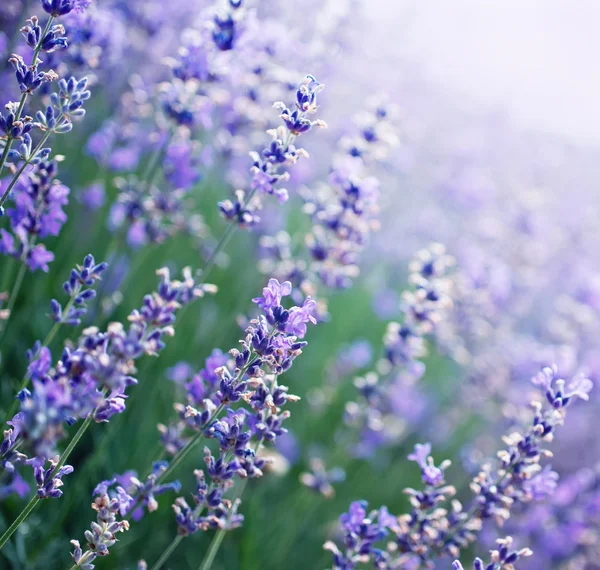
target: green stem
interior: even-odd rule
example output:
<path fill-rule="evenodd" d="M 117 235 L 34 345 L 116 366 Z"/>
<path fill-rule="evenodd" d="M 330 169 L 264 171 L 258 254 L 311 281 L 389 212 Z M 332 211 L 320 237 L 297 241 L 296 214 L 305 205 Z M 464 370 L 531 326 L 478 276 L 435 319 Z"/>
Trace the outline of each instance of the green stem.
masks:
<path fill-rule="evenodd" d="M 218 551 L 227 531 L 221 528 L 215 535 L 212 540 L 204 559 L 201 564 L 199 570 L 208 570 L 211 568 Z"/>
<path fill-rule="evenodd" d="M 59 461 L 55 468 L 55 471 L 59 470 L 66 462 L 76 445 L 83 436 L 91 424 L 93 420 L 93 412 L 88 415 L 86 419 L 80 427 L 73 438 L 72 438 L 64 452 L 60 455 Z"/>
<path fill-rule="evenodd" d="M 210 570 L 227 531 L 226 529 L 222 528 L 216 533 L 212 540 L 208 550 L 200 566 L 199 570 Z M 228 519 L 230 520 L 236 509 L 236 502 L 242 495 L 248 483 L 248 479 L 244 479 L 235 494 L 235 496 L 232 502 L 232 507 Z M 260 446 L 260 440 L 255 447 L 255 453 Z"/>
<path fill-rule="evenodd" d="M 6 142 L 5 145 L 3 152 L 0 158 L 0 173 L 1 173 L 5 163 L 8 156 L 8 154 L 12 145 L 12 141 L 13 139 L 9 137 Z"/>
<path fill-rule="evenodd" d="M 184 538 L 184 535 L 177 535 L 170 544 L 165 550 L 157 562 L 152 566 L 151 570 L 160 570 L 163 564 L 167 561 L 170 556 L 176 549 Z"/>
<path fill-rule="evenodd" d="M 37 155 L 52 133 L 54 131 L 47 131 L 34 149 L 28 159 L 24 161 L 22 165 L 14 176 L 6 190 L 0 200 L 0 207 L 2 207 L 6 201 L 16 183 L 17 182 L 27 166 L 31 164 L 31 162 Z M 60 115 L 58 119 L 59 120 L 63 117 Z M 0 167 L 1 169 L 1 162 Z"/>
<path fill-rule="evenodd" d="M 206 279 L 216 263 L 218 255 L 226 246 L 238 227 L 237 223 L 230 222 L 228 227 L 220 239 L 206 263 L 204 268 L 196 273 L 197 277 L 201 276 L 204 280 Z M 243 207 L 249 204 L 256 192 L 254 188 L 248 195 L 244 201 Z"/>
<path fill-rule="evenodd" d="M 40 500 L 36 494 L 32 498 L 17 518 L 5 532 L 0 539 L 0 551 L 6 543 L 23 522 L 34 509 L 36 507 Z"/>
<path fill-rule="evenodd" d="M 8 327 L 8 323 L 10 319 L 27 270 L 27 265 L 25 260 L 23 260 L 20 267 L 8 301 L 7 308 L 8 314 L 6 320 L 2 324 L 2 329 L 0 335 L 0 344 L 4 339 Z"/>
<path fill-rule="evenodd" d="M 197 272 L 197 276 L 201 276 L 203 280 L 205 280 L 214 267 L 216 263 L 219 254 L 226 246 L 237 228 L 237 224 L 233 223 L 230 223 L 227 229 L 221 237 L 215 248 L 211 254 L 205 265 L 205 267 Z"/>
<path fill-rule="evenodd" d="M 30 501 L 10 527 L 7 530 L 0 539 L 0 550 L 29 515 L 32 512 L 39 502 L 38 496 L 36 494 Z M 93 413 L 90 413 L 78 430 L 63 453 L 62 453 L 56 466 L 55 467 L 55 472 L 59 470 L 66 462 L 71 453 L 77 444 L 89 427 L 93 419 Z"/>

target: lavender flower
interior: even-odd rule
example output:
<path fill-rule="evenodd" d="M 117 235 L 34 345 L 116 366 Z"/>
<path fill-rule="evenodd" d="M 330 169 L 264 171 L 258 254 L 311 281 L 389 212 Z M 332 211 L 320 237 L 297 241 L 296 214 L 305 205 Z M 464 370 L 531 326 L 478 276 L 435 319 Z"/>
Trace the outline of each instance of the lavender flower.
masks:
<path fill-rule="evenodd" d="M 322 127 L 326 126 L 322 120 L 311 121 L 306 115 L 317 113 L 317 94 L 325 87 L 316 81 L 314 77 L 309 75 L 300 85 L 296 92 L 295 110 L 291 111 L 282 103 L 275 103 L 284 125 L 266 132 L 272 137 L 272 142 L 260 154 L 252 152 L 253 165 L 251 169 L 252 177 L 248 194 L 238 190 L 235 201 L 226 200 L 219 203 L 220 212 L 227 219 L 245 227 L 255 225 L 260 219 L 256 212 L 260 207 L 260 197 L 266 194 L 275 196 L 282 203 L 288 200 L 288 191 L 278 186 L 289 179 L 289 172 L 285 169 L 295 164 L 299 157 L 308 155 L 305 150 L 294 147 L 295 138 L 315 126 Z"/>
<path fill-rule="evenodd" d="M 343 536 L 344 550 L 340 549 L 334 542 L 329 541 L 324 544 L 324 549 L 331 551 L 333 556 L 333 570 L 351 570 L 363 563 L 372 561 L 374 568 L 387 568 L 390 558 L 388 553 L 377 546 L 378 542 L 382 541 L 389 533 L 389 528 L 394 526 L 396 519 L 389 514 L 386 507 L 367 513 L 368 504 L 364 501 L 352 502 L 348 512 L 341 515 L 339 520 Z"/>
<path fill-rule="evenodd" d="M 436 326 L 451 305 L 450 290 L 453 282 L 445 275 L 454 262 L 441 244 L 433 244 L 430 248 L 420 251 L 410 265 L 410 281 L 414 286 L 414 291 L 407 291 L 403 294 L 401 308 L 403 319 L 401 323 L 389 322 L 384 339 L 384 355 L 377 366 L 376 370 L 354 380 L 360 395 L 360 400 L 346 404 L 345 421 L 359 431 L 361 442 L 355 450 L 360 454 L 372 454 L 377 447 L 392 443 L 398 434 L 393 432 L 386 434 L 384 418 L 394 417 L 394 392 L 409 392 L 424 373 L 425 367 L 421 360 L 426 354 L 425 338 L 434 332 Z"/>
<path fill-rule="evenodd" d="M 67 218 L 63 209 L 68 203 L 69 189 L 56 180 L 57 166 L 55 162 L 41 161 L 30 171 L 25 179 L 19 180 L 15 189 L 15 198 L 14 207 L 7 210 L 11 226 L 11 234 L 5 229 L 0 229 L 0 252 L 25 261 L 32 271 L 40 269 L 47 272 L 49 262 L 53 261 L 54 255 L 46 249 L 44 245 L 34 243 L 39 239 L 58 235 Z"/>
<path fill-rule="evenodd" d="M 304 210 L 311 218 L 311 229 L 302 238 L 294 235 L 294 241 L 304 243 L 303 250 L 291 251 L 292 237 L 285 232 L 279 232 L 275 237 L 265 236 L 261 239 L 261 269 L 282 279 L 290 280 L 306 294 L 315 296 L 320 283 L 329 289 L 348 288 L 359 273 L 358 258 L 367 243 L 371 231 L 378 229 L 379 197 L 379 180 L 373 176 L 367 175 L 367 168 L 371 168 L 376 160 L 369 159 L 378 154 L 380 160 L 384 153 L 369 152 L 369 146 L 375 146 L 375 138 L 363 139 L 362 131 L 357 137 L 367 145 L 358 153 L 356 144 L 349 145 L 347 138 L 342 138 L 332 160 L 331 172 L 327 183 L 314 183 L 301 189 L 300 194 L 305 202 Z M 377 146 L 393 145 L 391 137 L 383 137 Z M 318 296 L 322 304 L 320 314 L 325 315 L 324 293 Z M 385 122 L 383 117 L 375 122 Z"/>
<path fill-rule="evenodd" d="M 316 491 L 326 498 L 331 498 L 335 495 L 334 484 L 344 481 L 345 477 L 345 471 L 339 467 L 335 467 L 330 470 L 326 469 L 323 461 L 316 457 L 311 459 L 310 464 L 311 471 L 300 474 L 300 482 L 307 487 Z"/>
<path fill-rule="evenodd" d="M 141 308 L 132 312 L 129 318 L 130 324 L 128 330 L 120 323 L 111 323 L 105 333 L 93 327 L 84 330 L 75 348 L 65 348 L 60 360 L 53 367 L 50 351 L 45 347 L 31 351 L 36 355 L 30 364 L 28 372 L 32 380 L 33 389 L 22 393 L 21 411 L 10 422 L 11 428 L 5 432 L 2 448 L 2 461 L 5 469 L 12 470 L 15 463 L 22 463 L 27 457 L 22 451 L 30 453 L 38 461 L 55 455 L 57 445 L 65 435 L 65 426 L 90 416 L 97 422 L 107 422 L 113 415 L 124 412 L 127 388 L 136 383 L 134 361 L 144 355 L 156 355 L 164 346 L 163 336 L 173 336 L 176 310 L 215 289 L 211 285 L 196 285 L 188 269 L 184 271 L 183 281 L 171 280 L 168 270 L 163 269 L 158 272 L 161 278 L 158 290 L 151 295 L 147 295 Z M 84 281 L 92 279 L 93 259 L 78 274 Z"/>
<path fill-rule="evenodd" d="M 125 520 L 118 521 L 117 516 L 121 510 L 121 499 L 130 500 L 126 497 L 116 498 L 111 499 L 105 494 L 96 497 L 91 507 L 97 512 L 97 522 L 92 522 L 91 529 L 85 532 L 88 549 L 84 552 L 77 540 L 71 540 L 74 550 L 71 554 L 75 566 L 84 570 L 92 570 L 95 566 L 91 563 L 99 556 L 105 556 L 109 554 L 109 550 L 117 541 L 116 534 L 129 530 L 129 523 Z"/>
<path fill-rule="evenodd" d="M 51 317 L 55 322 L 72 326 L 78 326 L 81 322 L 81 317 L 87 313 L 86 303 L 96 297 L 96 292 L 92 287 L 109 265 L 106 262 L 96 263 L 93 255 L 88 254 L 85 258 L 82 266 L 77 266 L 71 272 L 69 280 L 64 283 L 63 288 L 70 298 L 64 310 L 58 301 L 54 299 L 51 300 Z"/>
<path fill-rule="evenodd" d="M 63 484 L 62 478 L 66 475 L 71 474 L 75 469 L 69 465 L 65 465 L 57 469 L 59 459 L 57 455 L 53 460 L 50 460 L 50 468 L 46 469 L 43 466 L 44 462 L 36 459 L 30 462 L 34 468 L 34 474 L 37 485 L 37 494 L 40 499 L 51 498 L 57 498 L 61 497 L 63 493 L 60 488 Z"/>
<path fill-rule="evenodd" d="M 52 16 L 55 17 L 63 16 L 68 14 L 73 10 L 80 12 L 90 6 L 92 0 L 41 0 L 42 6 L 45 11 Z"/>
<path fill-rule="evenodd" d="M 301 307 L 284 308 L 281 301 L 292 293 L 291 285 L 272 279 L 263 290 L 263 297 L 252 299 L 265 313 L 250 321 L 244 338 L 240 341 L 241 349 L 231 349 L 229 358 L 216 351 L 207 360 L 206 366 L 187 387 L 189 405 L 177 404 L 175 408 L 179 415 L 178 421 L 168 426 L 160 425 L 161 439 L 168 452 L 178 458 L 184 456 L 202 437 L 216 442 L 218 452 L 205 446 L 204 454 L 205 469 L 195 471 L 196 489 L 193 498 L 195 506 L 191 507 L 185 498 L 177 498 L 173 506 L 179 533 L 183 537 L 200 530 L 216 529 L 229 530 L 240 526 L 244 518 L 238 514 L 239 500 L 225 499 L 225 494 L 234 484 L 235 478 L 256 478 L 262 476 L 267 460 L 257 453 L 262 445 L 287 432 L 283 424 L 291 414 L 282 407 L 298 398 L 288 393 L 288 387 L 278 384 L 278 377 L 289 368 L 307 343 L 298 340 L 306 333 L 306 322 L 313 322 L 311 303 L 306 303 Z M 167 467 L 155 481 L 160 484 L 170 473 L 171 468 Z"/>
<path fill-rule="evenodd" d="M 144 508 L 150 513 L 155 511 L 158 507 L 156 497 L 169 491 L 179 492 L 181 486 L 178 481 L 160 484 L 156 482 L 166 470 L 169 462 L 162 461 L 153 463 L 151 472 L 142 483 L 135 472 L 129 472 L 116 476 L 109 480 L 101 482 L 94 490 L 94 495 L 103 495 L 116 496 L 120 502 L 120 516 L 132 515 L 133 520 L 138 521 L 144 516 Z"/>
<path fill-rule="evenodd" d="M 445 461 L 436 466 L 430 454 L 431 446 L 417 444 L 409 459 L 419 464 L 424 490 L 406 489 L 412 508 L 410 513 L 401 516 L 389 526 L 394 535 L 394 551 L 391 566 L 416 563 L 431 569 L 436 558 L 446 555 L 456 558 L 462 550 L 474 541 L 481 530 L 484 521 L 491 518 L 500 526 L 507 520 L 517 505 L 523 505 L 537 498 L 532 480 L 539 475 L 555 480 L 549 471 L 542 471 L 541 457 L 552 455 L 542 445 L 552 440 L 556 428 L 564 423 L 566 408 L 572 401 L 563 391 L 566 382 L 556 377 L 556 368 L 543 369 L 542 374 L 533 378 L 533 383 L 541 387 L 546 397 L 545 406 L 539 402 L 532 402 L 534 412 L 531 425 L 521 433 L 515 432 L 503 438 L 507 447 L 499 452 L 497 462 L 484 463 L 479 474 L 474 478 L 471 487 L 474 496 L 472 508 L 464 510 L 461 503 L 452 499 L 457 491 L 445 481 L 445 473 L 451 462 Z M 529 553 L 528 549 L 512 552 L 509 541 L 493 555 L 493 562 L 506 565 Z M 591 387 L 588 380 L 577 376 L 572 393 L 585 400 Z M 334 567 L 344 568 L 347 561 L 334 545 Z M 376 565 L 380 563 L 380 553 L 367 548 L 363 561 L 373 560 Z M 546 491 L 552 491 L 555 485 L 544 485 Z M 476 569 L 483 568 L 482 562 L 476 562 Z M 450 500 L 451 508 L 443 507 Z M 460 563 L 455 563 L 457 569 Z"/>

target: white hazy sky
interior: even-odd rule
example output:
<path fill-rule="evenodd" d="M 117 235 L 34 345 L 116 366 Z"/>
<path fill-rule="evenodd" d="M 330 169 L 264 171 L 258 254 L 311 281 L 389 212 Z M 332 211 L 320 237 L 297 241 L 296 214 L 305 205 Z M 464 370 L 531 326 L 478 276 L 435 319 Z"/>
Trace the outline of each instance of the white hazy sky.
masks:
<path fill-rule="evenodd" d="M 487 105 L 499 104 L 507 107 L 517 122 L 534 129 L 564 134 L 574 141 L 600 144 L 600 0 L 369 0 L 367 5 L 373 19 L 374 42 L 397 43 L 397 49 L 422 63 L 425 75 L 454 91 Z"/>

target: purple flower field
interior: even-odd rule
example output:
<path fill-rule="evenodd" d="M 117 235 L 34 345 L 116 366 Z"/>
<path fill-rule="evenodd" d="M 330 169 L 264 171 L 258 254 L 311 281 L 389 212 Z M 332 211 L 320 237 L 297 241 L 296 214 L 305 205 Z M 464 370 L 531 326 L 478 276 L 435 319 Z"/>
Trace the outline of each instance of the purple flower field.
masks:
<path fill-rule="evenodd" d="M 424 62 L 407 48 L 412 23 L 423 14 L 408 2 L 348 0 L 171 0 L 0 0 L 0 421 L 0 569 L 383 570 L 600 570 L 600 404 L 596 382 L 600 372 L 600 168 L 595 145 L 518 123 L 507 106 L 478 105 L 427 76 Z"/>

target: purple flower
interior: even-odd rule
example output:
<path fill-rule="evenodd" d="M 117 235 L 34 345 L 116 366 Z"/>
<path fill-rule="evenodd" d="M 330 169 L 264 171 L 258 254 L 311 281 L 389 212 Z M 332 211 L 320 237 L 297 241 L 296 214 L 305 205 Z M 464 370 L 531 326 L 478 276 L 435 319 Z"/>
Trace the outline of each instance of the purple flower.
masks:
<path fill-rule="evenodd" d="M 269 279 L 268 286 L 263 289 L 263 296 L 251 300 L 262 309 L 274 309 L 280 306 L 282 297 L 291 295 L 292 289 L 292 284 L 288 281 L 281 283 L 276 279 Z"/>
<path fill-rule="evenodd" d="M 37 484 L 37 494 L 40 499 L 51 498 L 57 498 L 61 497 L 63 493 L 60 488 L 63 484 L 62 478 L 66 475 L 71 474 L 75 469 L 69 465 L 65 465 L 57 469 L 59 460 L 58 456 L 51 460 L 49 469 L 44 469 L 45 460 L 33 459 L 28 462 L 33 466 L 35 479 Z"/>
<path fill-rule="evenodd" d="M 430 454 L 431 452 L 431 444 L 428 443 L 424 444 L 416 444 L 413 453 L 407 456 L 408 459 L 417 463 L 421 469 L 422 478 L 426 485 L 438 486 L 444 482 L 444 471 L 450 463 L 448 462 L 443 462 L 440 467 L 436 467 Z"/>
<path fill-rule="evenodd" d="M 305 336 L 307 329 L 306 323 L 316 324 L 317 320 L 314 316 L 317 306 L 316 301 L 307 296 L 301 307 L 294 307 L 289 310 L 289 317 L 285 326 L 286 327 L 286 331 L 300 338 Z"/>
<path fill-rule="evenodd" d="M 396 519 L 390 516 L 386 507 L 382 507 L 379 511 L 373 511 L 367 515 L 367 501 L 356 501 L 351 504 L 348 512 L 340 515 L 340 525 L 344 535 L 344 550 L 340 549 L 333 541 L 325 542 L 324 548 L 332 553 L 333 559 L 333 570 L 351 570 L 362 563 L 372 559 L 374 568 L 386 568 L 391 556 L 380 543 L 388 534 L 388 528 L 396 525 Z"/>
<path fill-rule="evenodd" d="M 91 5 L 91 0 L 41 0 L 43 9 L 49 14 L 55 17 L 58 17 L 66 15 L 73 11 L 81 13 Z"/>

